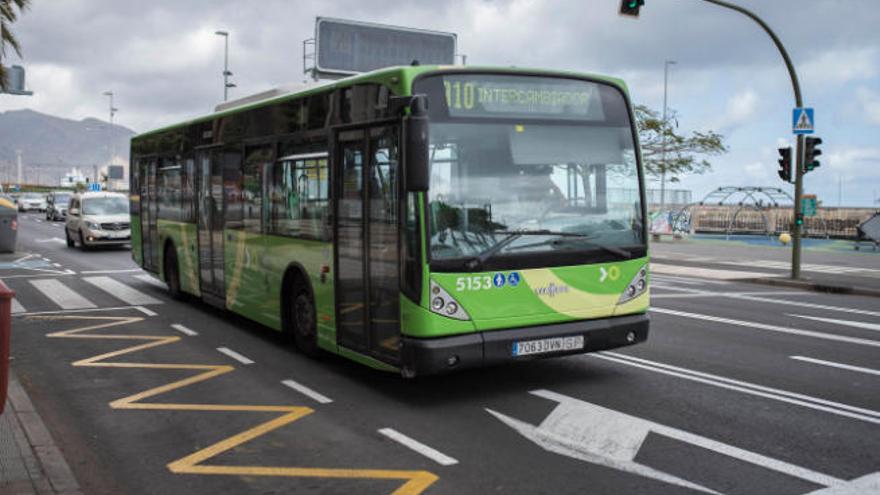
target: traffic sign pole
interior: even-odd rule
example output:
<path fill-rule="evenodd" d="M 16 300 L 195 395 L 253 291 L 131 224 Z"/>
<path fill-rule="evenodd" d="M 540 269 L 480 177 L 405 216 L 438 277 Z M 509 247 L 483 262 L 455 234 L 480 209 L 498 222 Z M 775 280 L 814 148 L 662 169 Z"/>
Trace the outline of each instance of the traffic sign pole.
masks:
<path fill-rule="evenodd" d="M 796 224 L 800 212 L 800 205 L 803 188 L 802 176 L 803 156 L 803 135 L 798 135 L 797 139 L 794 207 L 795 217 L 792 228 L 793 247 L 792 254 L 791 278 L 796 279 L 800 277 L 801 243 L 801 226 Z M 790 77 L 795 98 L 796 107 L 801 108 L 803 104 L 797 74 L 789 56 L 781 41 L 768 25 L 754 13 L 742 7 L 723 0 L 703 0 L 710 3 L 736 11 L 748 17 L 758 23 L 771 38 L 779 51 L 784 61 Z"/>
<path fill-rule="evenodd" d="M 794 215 L 792 229 L 792 255 L 791 278 L 796 279 L 800 278 L 801 254 L 801 241 L 803 229 L 802 221 L 803 223 L 802 199 L 803 195 L 804 135 L 800 134 L 797 137 L 796 151 L 795 184 Z"/>

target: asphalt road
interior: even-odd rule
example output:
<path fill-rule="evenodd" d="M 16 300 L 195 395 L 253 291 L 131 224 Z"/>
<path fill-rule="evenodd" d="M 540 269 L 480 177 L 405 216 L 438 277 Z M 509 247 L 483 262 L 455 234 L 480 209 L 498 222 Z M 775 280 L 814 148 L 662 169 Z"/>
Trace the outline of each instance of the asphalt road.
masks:
<path fill-rule="evenodd" d="M 816 293 L 683 276 L 657 275 L 652 280 L 652 328 L 648 343 L 614 352 L 541 361 L 409 381 L 330 356 L 314 361 L 283 345 L 272 331 L 196 302 L 175 302 L 135 267 L 127 250 L 78 251 L 64 246 L 62 224 L 40 221 L 37 215 L 20 216 L 18 256 L 0 264 L 0 276 L 18 295 L 13 330 L 13 366 L 61 448 L 85 492 L 98 494 L 443 493 L 738 494 L 879 493 L 880 483 L 880 299 Z"/>

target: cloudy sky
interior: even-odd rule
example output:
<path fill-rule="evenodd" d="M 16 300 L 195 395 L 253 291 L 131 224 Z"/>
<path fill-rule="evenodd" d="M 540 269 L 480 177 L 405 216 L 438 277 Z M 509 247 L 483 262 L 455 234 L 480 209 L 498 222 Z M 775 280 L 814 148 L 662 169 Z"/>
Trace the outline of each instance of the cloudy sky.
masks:
<path fill-rule="evenodd" d="M 222 97 L 223 40 L 212 33 L 219 29 L 230 31 L 230 65 L 236 85 L 231 98 L 302 80 L 302 40 L 313 36 L 315 17 L 321 15 L 455 32 L 459 34 L 459 50 L 468 55 L 468 64 L 532 66 L 621 75 L 629 84 L 635 102 L 662 108 L 664 60 L 676 60 L 669 78 L 669 105 L 678 111 L 681 131 L 713 129 L 725 135 L 730 153 L 712 160 L 714 170 L 709 174 L 684 178 L 677 186 L 692 190 L 695 200 L 720 185 L 784 185 L 776 175 L 777 148 L 791 142 L 792 89 L 779 54 L 759 27 L 744 16 L 698 0 L 648 0 L 639 20 L 618 17 L 619 0 L 523 0 L 501 1 L 460 0 L 407 2 L 376 0 L 261 0 L 255 3 L 230 0 L 33 0 L 33 6 L 14 27 L 23 49 L 31 98 L 0 95 L 0 111 L 28 108 L 67 118 L 107 117 L 107 100 L 101 93 L 111 89 L 116 95 L 117 121 L 139 132 L 208 112 Z M 806 105 L 816 107 L 816 132 L 824 139 L 821 168 L 806 176 L 806 192 L 816 193 L 830 205 L 871 205 L 880 195 L 880 3 L 866 0 L 735 0 L 763 16 L 786 44 L 799 74 Z"/>

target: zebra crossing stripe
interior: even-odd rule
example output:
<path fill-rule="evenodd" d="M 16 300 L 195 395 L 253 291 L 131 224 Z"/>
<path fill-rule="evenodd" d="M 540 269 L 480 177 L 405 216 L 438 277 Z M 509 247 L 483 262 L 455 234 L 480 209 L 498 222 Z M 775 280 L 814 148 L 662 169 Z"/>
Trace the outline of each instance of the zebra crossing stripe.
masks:
<path fill-rule="evenodd" d="M 22 313 L 26 312 L 26 310 L 23 306 L 18 300 L 17 298 L 13 298 L 12 300 L 11 313 L 13 314 Z"/>
<path fill-rule="evenodd" d="M 133 277 L 137 279 L 155 286 L 159 288 L 166 289 L 167 287 L 163 282 L 148 274 L 140 274 Z"/>
<path fill-rule="evenodd" d="M 37 280 L 31 280 L 30 284 L 57 305 L 63 309 L 77 309 L 96 308 L 97 306 L 87 299 L 75 292 L 57 279 L 39 279 Z"/>
<path fill-rule="evenodd" d="M 115 297 L 131 305 L 136 306 L 152 304 L 161 304 L 161 301 L 131 287 L 108 276 L 96 276 L 92 277 L 84 277 L 83 280 L 101 289 Z"/>

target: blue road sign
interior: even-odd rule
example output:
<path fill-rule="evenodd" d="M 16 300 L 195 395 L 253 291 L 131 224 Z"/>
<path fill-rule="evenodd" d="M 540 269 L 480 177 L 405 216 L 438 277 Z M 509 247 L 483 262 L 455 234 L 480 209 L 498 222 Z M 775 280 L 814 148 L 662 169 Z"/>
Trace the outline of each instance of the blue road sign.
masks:
<path fill-rule="evenodd" d="M 89 191 L 95 192 L 99 192 L 101 191 L 101 187 L 100 183 L 94 183 L 94 182 L 89 184 Z"/>
<path fill-rule="evenodd" d="M 812 134 L 814 131 L 814 109 L 809 107 L 793 108 L 792 126 L 793 134 L 797 135 L 800 134 Z"/>
<path fill-rule="evenodd" d="M 511 287 L 515 287 L 519 284 L 520 280 L 520 274 L 517 272 L 512 272 L 508 275 L 507 282 Z"/>

